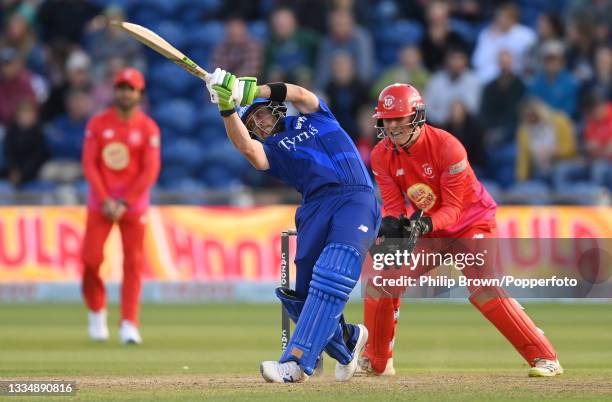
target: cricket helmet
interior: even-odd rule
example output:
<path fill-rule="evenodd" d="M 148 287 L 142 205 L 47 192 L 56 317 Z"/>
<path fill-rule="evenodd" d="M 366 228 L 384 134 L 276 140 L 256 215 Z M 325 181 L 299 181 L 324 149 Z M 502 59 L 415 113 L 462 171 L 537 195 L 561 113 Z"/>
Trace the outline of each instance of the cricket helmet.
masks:
<path fill-rule="evenodd" d="M 268 99 L 259 97 L 255 99 L 250 105 L 238 108 L 237 111 L 238 115 L 247 128 L 248 131 L 251 137 L 261 140 L 265 139 L 256 132 L 257 122 L 253 121 L 254 113 L 257 110 L 262 107 L 267 107 L 277 119 L 274 125 L 275 131 L 278 131 L 282 126 L 287 110 L 287 108 L 284 103 L 272 101 Z"/>

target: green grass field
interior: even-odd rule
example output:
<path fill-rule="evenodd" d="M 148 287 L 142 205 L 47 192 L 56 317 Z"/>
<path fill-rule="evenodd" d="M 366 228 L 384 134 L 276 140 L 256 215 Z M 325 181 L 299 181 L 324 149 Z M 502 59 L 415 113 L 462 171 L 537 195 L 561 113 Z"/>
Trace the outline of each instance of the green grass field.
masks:
<path fill-rule="evenodd" d="M 56 397 L 55 400 L 164 400 L 241 399 L 275 401 L 314 400 L 502 400 L 612 400 L 612 305 L 531 304 L 526 306 L 533 319 L 545 330 L 559 352 L 566 374 L 556 378 L 533 379 L 526 376 L 527 366 L 513 349 L 479 313 L 468 304 L 427 304 L 407 302 L 403 305 L 396 345 L 395 365 L 399 375 L 392 378 L 355 377 L 351 382 L 339 384 L 333 381 L 333 366 L 330 358 L 326 359 L 326 375 L 303 384 L 265 384 L 258 374 L 260 360 L 275 359 L 279 356 L 279 305 L 144 305 L 142 311 L 142 333 L 145 344 L 138 346 L 120 346 L 113 327 L 110 342 L 95 345 L 87 340 L 85 308 L 78 305 L 0 305 L 0 378 L 5 379 L 57 379 L 78 381 L 76 397 Z M 360 322 L 362 306 L 353 304 L 348 307 L 348 319 Z M 110 323 L 117 322 L 117 306 L 110 306 Z M 26 398 L 10 396 L 9 400 L 21 400 Z"/>

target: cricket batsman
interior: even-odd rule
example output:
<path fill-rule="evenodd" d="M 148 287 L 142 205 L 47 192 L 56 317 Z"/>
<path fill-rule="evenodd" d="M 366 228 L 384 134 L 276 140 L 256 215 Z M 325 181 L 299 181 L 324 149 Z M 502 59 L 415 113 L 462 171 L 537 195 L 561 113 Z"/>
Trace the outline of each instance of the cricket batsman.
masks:
<path fill-rule="evenodd" d="M 380 94 L 374 116 L 381 139 L 372 152 L 371 162 L 376 181 L 381 190 L 383 219 L 378 235 L 380 239 L 406 237 L 409 230 L 418 230 L 423 237 L 440 238 L 494 238 L 496 234 L 496 204 L 473 172 L 462 144 L 451 134 L 426 123 L 424 103 L 418 91 L 410 85 L 397 83 L 386 87 Z M 531 367 L 528 374 L 532 376 L 553 376 L 563 373 L 553 346 L 527 315 L 518 302 L 498 287 L 471 287 L 469 300 L 508 340 Z M 400 302 L 399 297 L 377 297 L 367 292 L 364 302 L 364 320 L 370 335 L 360 367 L 371 375 L 394 375 L 392 354 Z M 463 269 L 465 277 L 478 276 L 477 270 Z M 416 218 L 419 211 L 425 211 L 424 217 Z M 404 193 L 409 202 L 407 207 Z"/>
<path fill-rule="evenodd" d="M 277 289 L 276 293 L 296 326 L 287 348 L 278 361 L 263 361 L 260 367 L 261 374 L 267 382 L 303 382 L 312 374 L 323 349 L 337 361 L 335 373 L 337 381 L 346 381 L 353 376 L 368 336 L 366 326 L 346 324 L 342 317 L 345 305 L 360 276 L 362 262 L 377 233 L 380 221 L 379 208 L 368 173 L 354 145 L 323 100 L 304 88 L 290 84 L 276 83 L 257 86 L 255 77 L 238 78 L 222 69 L 216 69 L 208 85 L 212 100 L 217 103 L 230 141 L 249 161 L 256 169 L 266 171 L 293 187 L 302 194 L 302 202 L 296 214 L 297 246 L 295 262 L 297 267 L 296 287 L 295 292 Z M 295 116 L 286 116 L 286 101 L 291 102 L 299 114 Z"/>
<path fill-rule="evenodd" d="M 149 191 L 158 177 L 160 166 L 160 133 L 157 124 L 139 108 L 146 82 L 141 72 L 133 68 L 120 70 L 114 79 L 114 101 L 112 106 L 94 117 L 89 121 L 86 129 L 82 161 L 85 176 L 90 186 L 88 201 L 86 230 L 82 247 L 83 276 L 82 281 L 82 293 L 89 312 L 89 336 L 96 341 L 108 340 L 105 287 L 100 275 L 100 267 L 103 261 L 103 246 L 114 223 L 119 226 L 123 248 L 123 280 L 121 288 L 121 310 L 120 341 L 125 344 L 138 344 L 142 342 L 138 327 L 139 303 L 141 287 L 141 273 L 143 266 L 143 252 L 147 210 L 149 203 Z"/>

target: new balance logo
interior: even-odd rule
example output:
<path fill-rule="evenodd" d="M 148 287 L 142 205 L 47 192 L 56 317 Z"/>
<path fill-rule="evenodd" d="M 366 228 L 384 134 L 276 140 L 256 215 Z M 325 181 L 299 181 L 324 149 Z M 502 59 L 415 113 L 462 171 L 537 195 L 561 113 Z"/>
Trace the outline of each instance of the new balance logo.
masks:
<path fill-rule="evenodd" d="M 360 230 L 365 233 L 367 233 L 369 229 L 368 227 L 362 224 L 358 228 L 358 230 Z"/>

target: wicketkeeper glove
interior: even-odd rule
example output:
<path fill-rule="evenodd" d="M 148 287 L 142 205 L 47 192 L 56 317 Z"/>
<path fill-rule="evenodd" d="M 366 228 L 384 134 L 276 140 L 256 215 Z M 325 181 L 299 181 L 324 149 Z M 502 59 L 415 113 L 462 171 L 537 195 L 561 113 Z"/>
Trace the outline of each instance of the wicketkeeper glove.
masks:
<path fill-rule="evenodd" d="M 433 225 L 431 217 L 422 215 L 419 220 L 419 215 L 421 215 L 421 211 L 417 210 L 408 218 L 404 215 L 400 215 L 400 222 L 403 227 L 404 231 L 404 237 L 409 237 L 412 231 L 415 230 L 417 231 L 417 236 L 423 235 L 428 233 L 433 230 Z"/>

